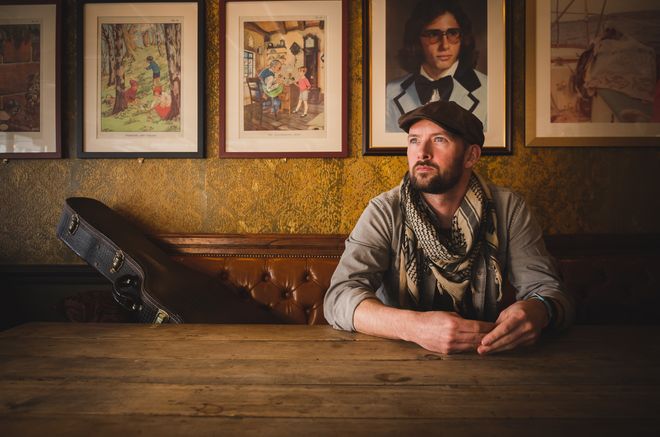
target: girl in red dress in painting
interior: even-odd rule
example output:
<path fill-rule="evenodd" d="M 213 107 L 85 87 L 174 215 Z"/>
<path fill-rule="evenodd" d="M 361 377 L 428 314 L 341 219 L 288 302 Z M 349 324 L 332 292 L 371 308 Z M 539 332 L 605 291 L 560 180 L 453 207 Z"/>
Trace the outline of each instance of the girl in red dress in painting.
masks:
<path fill-rule="evenodd" d="M 172 102 L 170 94 L 162 91 L 162 87 L 156 86 L 154 89 L 154 94 L 155 98 L 152 104 L 152 109 L 154 109 L 157 113 L 161 119 L 166 119 L 170 112 Z"/>

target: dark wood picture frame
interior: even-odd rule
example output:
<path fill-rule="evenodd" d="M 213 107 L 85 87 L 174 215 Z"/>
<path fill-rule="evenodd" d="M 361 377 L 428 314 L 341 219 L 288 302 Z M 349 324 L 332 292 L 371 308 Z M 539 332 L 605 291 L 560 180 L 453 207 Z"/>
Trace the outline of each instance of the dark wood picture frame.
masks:
<path fill-rule="evenodd" d="M 384 44 L 387 38 L 384 0 L 362 0 L 363 16 L 363 121 L 362 126 L 363 142 L 362 151 L 364 156 L 406 155 L 406 141 L 404 132 L 397 133 L 386 130 L 386 111 L 387 99 L 385 91 L 387 82 L 385 71 L 387 67 L 387 57 L 396 56 L 397 50 L 392 50 Z M 493 29 L 489 28 L 484 36 L 488 46 L 488 104 L 487 109 L 488 123 L 494 123 L 496 127 L 489 136 L 488 127 L 485 132 L 486 140 L 482 151 L 482 155 L 511 155 L 513 142 L 513 88 L 512 84 L 513 58 L 513 33 L 512 0 L 483 1 L 487 17 L 480 17 L 482 22 L 494 24 Z M 377 17 L 374 17 L 373 2 L 378 2 Z M 407 19 L 403 18 L 397 22 L 401 22 L 401 28 Z M 374 34 L 374 26 L 381 30 Z M 503 56 L 496 56 L 500 49 Z M 373 91 L 376 85 L 380 91 Z M 411 9 L 415 3 L 410 3 Z"/>
<path fill-rule="evenodd" d="M 177 85 L 180 95 L 178 116 L 180 135 L 169 135 L 164 131 L 154 133 L 147 130 L 130 132 L 115 131 L 116 137 L 99 139 L 96 135 L 93 145 L 89 135 L 99 130 L 97 117 L 100 112 L 97 83 L 98 77 L 86 77 L 86 70 L 95 71 L 99 54 L 94 46 L 98 38 L 97 17 L 86 17 L 86 5 L 111 8 L 124 2 L 120 0 L 81 0 L 78 5 L 77 78 L 78 87 L 77 156 L 81 158 L 128 158 L 137 157 L 160 158 L 204 158 L 205 144 L 205 0 L 143 0 L 130 4 L 133 10 L 137 7 L 148 12 L 143 15 L 132 15 L 124 10 L 108 15 L 126 20 L 143 17 L 146 23 L 158 23 L 159 17 L 182 23 L 181 27 L 183 46 L 180 50 L 181 78 Z M 141 94 L 144 100 L 160 98 L 168 93 L 167 87 L 160 85 L 160 77 L 156 78 L 155 69 L 147 74 L 153 74 L 153 83 L 145 85 L 153 90 Z M 87 41 L 90 46 L 86 47 L 86 32 L 94 35 L 94 43 Z M 144 112 L 158 110 L 144 103 Z M 93 56 L 86 56 L 85 50 L 92 50 Z M 192 100 L 186 101 L 185 95 L 193 96 Z M 125 76 L 125 85 L 129 84 L 129 78 Z M 151 120 L 158 119 L 153 114 Z M 161 68 L 167 71 L 167 65 Z M 159 92 L 155 89 L 160 86 Z"/>
<path fill-rule="evenodd" d="M 348 0 L 332 0 L 319 9 L 318 0 L 300 1 L 252 1 L 250 5 L 263 3 L 264 9 L 242 10 L 244 0 L 221 0 L 220 5 L 220 47 L 219 122 L 220 158 L 279 158 L 346 157 L 348 153 L 348 93 L 349 7 Z M 281 61 L 281 73 L 275 76 L 284 83 L 281 94 L 272 98 L 266 97 L 258 73 L 263 72 L 269 62 L 276 58 Z M 310 79 L 309 101 L 309 118 L 303 120 L 293 110 L 298 90 L 296 82 L 302 73 Z M 277 117 L 268 112 L 267 104 L 274 105 L 273 98 L 280 99 Z M 270 31 L 259 26 L 277 25 L 276 30 Z M 246 60 L 247 52 L 253 53 L 253 61 Z M 299 66 L 305 66 L 308 70 L 301 73 Z M 249 16 L 249 21 L 241 22 L 243 16 Z"/>
<path fill-rule="evenodd" d="M 60 106 L 61 90 L 61 26 L 62 4 L 61 0 L 18 0 L 0 2 L 0 11 L 4 8 L 14 8 L 13 13 L 6 10 L 0 16 L 12 25 L 12 15 L 21 22 L 28 20 L 39 21 L 45 28 L 50 30 L 49 34 L 40 33 L 39 39 L 40 43 L 39 78 L 39 131 L 20 131 L 22 141 L 32 140 L 32 143 L 22 146 L 30 148 L 38 147 L 45 151 L 18 151 L 14 150 L 18 145 L 12 134 L 5 138 L 4 129 L 0 129 L 0 145 L 5 151 L 0 151 L 0 157 L 5 159 L 62 158 L 61 137 L 61 110 Z M 15 102 L 11 107 L 18 113 L 27 109 L 28 91 L 20 96 L 21 102 L 17 102 L 9 97 L 10 91 L 5 96 L 0 85 L 0 111 L 4 112 L 5 105 L 3 100 Z M 9 129 L 9 123 L 5 120 L 0 120 L 0 124 Z M 6 84 L 15 84 L 18 80 L 6 80 Z M 48 6 L 54 6 L 54 12 L 48 11 Z M 4 113 L 3 119 L 10 114 Z M 42 6 L 47 8 L 38 8 Z"/>

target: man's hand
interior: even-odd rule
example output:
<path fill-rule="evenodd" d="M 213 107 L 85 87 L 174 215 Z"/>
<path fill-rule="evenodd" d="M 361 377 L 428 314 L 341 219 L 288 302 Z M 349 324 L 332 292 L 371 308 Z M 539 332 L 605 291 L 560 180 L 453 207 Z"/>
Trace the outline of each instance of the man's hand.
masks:
<path fill-rule="evenodd" d="M 476 350 L 480 354 L 488 354 L 513 349 L 520 346 L 528 346 L 534 344 L 540 336 L 543 328 L 548 325 L 549 321 L 548 314 L 544 304 L 540 301 L 536 299 L 530 299 L 516 302 L 501 312 L 495 323 L 496 327 L 482 339 L 480 347 Z"/>
<path fill-rule="evenodd" d="M 456 313 L 440 311 L 418 312 L 410 332 L 410 340 L 430 351 L 445 354 L 470 351 L 475 351 L 486 334 L 495 328 L 495 324 L 487 322 L 464 319 Z"/>
<path fill-rule="evenodd" d="M 465 319 L 453 312 L 434 311 L 422 312 L 400 309 L 386 306 L 376 299 L 372 298 L 363 300 L 357 307 L 353 316 L 355 329 L 360 332 L 381 337 L 411 341 L 430 351 L 445 354 L 476 350 L 487 333 L 494 329 L 495 323 L 470 320 Z"/>

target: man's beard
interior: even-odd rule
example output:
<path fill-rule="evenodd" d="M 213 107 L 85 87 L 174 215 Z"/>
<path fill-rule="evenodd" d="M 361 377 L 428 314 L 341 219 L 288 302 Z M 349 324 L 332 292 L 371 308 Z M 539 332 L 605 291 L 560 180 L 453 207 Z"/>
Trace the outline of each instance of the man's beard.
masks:
<path fill-rule="evenodd" d="M 443 194 L 454 188 L 458 183 L 462 176 L 462 166 L 463 156 L 456 159 L 445 172 L 441 172 L 437 165 L 429 161 L 418 161 L 413 168 L 411 179 L 411 187 L 423 193 L 434 194 Z M 415 168 L 419 165 L 423 165 L 435 168 L 439 173 L 427 178 L 421 179 L 415 172 Z"/>

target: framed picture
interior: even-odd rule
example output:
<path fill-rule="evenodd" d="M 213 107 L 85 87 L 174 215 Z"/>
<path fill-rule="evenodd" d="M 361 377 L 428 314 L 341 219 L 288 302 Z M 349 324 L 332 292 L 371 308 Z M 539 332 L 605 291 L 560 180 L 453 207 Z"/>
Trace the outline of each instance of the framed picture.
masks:
<path fill-rule="evenodd" d="M 552 2 L 542 1 L 526 1 L 526 113 L 525 142 L 528 146 L 660 146 L 660 37 L 660 2 L 644 0 L 626 0 L 579 2 L 561 0 Z"/>
<path fill-rule="evenodd" d="M 59 50 L 60 40 L 61 6 L 60 0 L 43 0 L 45 1 L 3 2 L 0 6 L 0 158 L 61 158 L 60 133 L 60 54 Z"/>
<path fill-rule="evenodd" d="M 78 112 L 79 133 L 78 156 L 94 158 L 149 157 L 203 157 L 204 145 L 204 68 L 203 43 L 204 1 L 143 1 L 131 3 L 86 1 L 80 3 L 79 53 L 78 66 L 79 101 L 83 107 Z"/>
<path fill-rule="evenodd" d="M 368 155 L 406 155 L 406 134 L 398 126 L 397 120 L 403 114 L 430 101 L 443 100 L 455 101 L 481 119 L 484 125 L 485 142 L 483 154 L 511 154 L 511 88 L 510 79 L 511 61 L 510 0 L 470 0 L 448 3 L 442 0 L 363 0 L 363 53 L 363 154 Z"/>
<path fill-rule="evenodd" d="M 347 101 L 348 79 L 348 0 L 302 1 L 285 1 L 222 1 L 220 14 L 221 44 L 220 68 L 225 74 L 220 85 L 220 157 L 345 157 L 348 152 L 348 128 Z"/>

